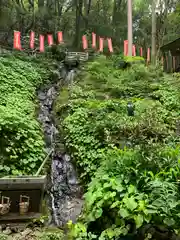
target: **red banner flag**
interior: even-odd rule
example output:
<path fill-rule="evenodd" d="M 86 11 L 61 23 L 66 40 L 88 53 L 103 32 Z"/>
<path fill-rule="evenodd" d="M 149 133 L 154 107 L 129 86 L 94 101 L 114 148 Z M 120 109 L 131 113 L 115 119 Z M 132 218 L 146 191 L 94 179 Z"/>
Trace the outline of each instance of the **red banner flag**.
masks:
<path fill-rule="evenodd" d="M 148 48 L 147 51 L 147 63 L 151 62 L 150 61 L 150 48 Z"/>
<path fill-rule="evenodd" d="M 92 48 L 96 48 L 96 34 L 94 33 L 92 33 Z"/>
<path fill-rule="evenodd" d="M 85 35 L 83 35 L 82 38 L 83 48 L 84 50 L 88 48 L 88 46 L 87 39 Z"/>
<path fill-rule="evenodd" d="M 22 50 L 21 43 L 21 38 L 20 40 L 21 36 L 21 33 L 18 31 L 14 31 L 14 49 L 21 50 Z"/>
<path fill-rule="evenodd" d="M 109 38 L 107 39 L 108 43 L 108 47 L 110 52 L 112 53 L 113 51 L 112 42 L 111 38 Z"/>
<path fill-rule="evenodd" d="M 128 54 L 128 40 L 124 40 L 124 56 L 127 56 Z"/>
<path fill-rule="evenodd" d="M 30 37 L 30 48 L 33 49 L 34 49 L 35 39 L 35 33 L 32 31 L 31 30 Z"/>
<path fill-rule="evenodd" d="M 135 56 L 136 56 L 136 48 L 134 44 L 132 47 L 132 55 Z"/>
<path fill-rule="evenodd" d="M 140 55 L 142 58 L 143 54 L 143 51 L 141 46 L 140 51 Z"/>
<path fill-rule="evenodd" d="M 39 47 L 40 52 L 44 52 L 44 37 L 45 36 L 41 35 L 39 37 L 40 45 L 40 49 Z"/>
<path fill-rule="evenodd" d="M 57 33 L 58 37 L 58 43 L 63 43 L 63 35 L 62 31 L 60 31 Z"/>
<path fill-rule="evenodd" d="M 103 52 L 104 44 L 104 39 L 100 37 L 99 40 L 99 51 L 102 52 Z"/>
<path fill-rule="evenodd" d="M 53 38 L 51 34 L 48 34 L 47 37 L 49 47 L 51 45 L 53 45 Z"/>

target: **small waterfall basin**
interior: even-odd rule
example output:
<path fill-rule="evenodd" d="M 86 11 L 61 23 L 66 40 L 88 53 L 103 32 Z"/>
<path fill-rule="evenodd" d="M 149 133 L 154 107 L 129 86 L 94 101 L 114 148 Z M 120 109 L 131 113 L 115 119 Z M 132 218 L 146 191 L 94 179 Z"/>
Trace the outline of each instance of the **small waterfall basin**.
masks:
<path fill-rule="evenodd" d="M 0 213 L 0 222 L 13 221 L 26 221 L 36 218 L 40 218 L 42 211 L 42 204 L 46 183 L 46 175 L 40 176 L 7 176 L 0 179 L 0 207 L 9 203 L 9 211 L 4 214 Z"/>

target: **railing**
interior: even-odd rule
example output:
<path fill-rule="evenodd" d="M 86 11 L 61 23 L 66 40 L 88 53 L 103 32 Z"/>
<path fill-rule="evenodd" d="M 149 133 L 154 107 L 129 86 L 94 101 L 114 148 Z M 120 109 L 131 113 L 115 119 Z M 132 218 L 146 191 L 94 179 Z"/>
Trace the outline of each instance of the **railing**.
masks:
<path fill-rule="evenodd" d="M 84 62 L 88 60 L 89 56 L 90 55 L 86 52 L 67 52 L 66 55 L 66 60 L 69 61 L 77 60 L 77 59 L 82 62 Z"/>

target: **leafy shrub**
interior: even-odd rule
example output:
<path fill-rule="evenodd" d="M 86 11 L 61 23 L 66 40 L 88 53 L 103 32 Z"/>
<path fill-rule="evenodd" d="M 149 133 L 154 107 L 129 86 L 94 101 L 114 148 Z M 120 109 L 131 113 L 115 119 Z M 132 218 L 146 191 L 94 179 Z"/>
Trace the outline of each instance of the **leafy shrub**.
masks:
<path fill-rule="evenodd" d="M 66 46 L 63 44 L 58 44 L 60 45 L 54 44 L 48 48 L 48 52 L 49 52 L 51 53 L 53 58 L 59 61 L 61 61 L 65 59 L 66 53 Z"/>
<path fill-rule="evenodd" d="M 40 240 L 63 240 L 64 238 L 63 232 L 62 234 L 59 230 L 59 232 L 53 232 L 55 233 L 48 232 L 43 234 L 39 239 Z"/>
<path fill-rule="evenodd" d="M 8 174 L 33 174 L 40 164 L 45 155 L 44 150 L 44 145 L 43 136 L 40 125 L 36 119 L 35 113 L 37 108 L 35 95 L 36 89 L 43 81 L 49 77 L 48 71 L 40 65 L 25 60 L 27 59 L 21 60 L 13 57 L 5 58 L 1 57 L 0 65 L 1 69 L 0 76 L 0 149 L 0 157 L 1 161 L 0 168 L 1 175 Z"/>

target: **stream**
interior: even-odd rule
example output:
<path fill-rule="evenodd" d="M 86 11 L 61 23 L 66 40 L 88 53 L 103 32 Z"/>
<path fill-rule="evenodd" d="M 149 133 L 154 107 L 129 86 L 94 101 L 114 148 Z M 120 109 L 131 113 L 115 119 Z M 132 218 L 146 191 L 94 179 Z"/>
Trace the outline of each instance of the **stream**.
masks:
<path fill-rule="evenodd" d="M 59 136 L 60 134 L 55 124 L 55 119 L 53 115 L 53 105 L 54 101 L 59 93 L 63 82 L 71 84 L 76 74 L 76 69 L 73 69 L 67 72 L 64 67 L 59 65 L 58 69 L 56 70 L 58 73 L 56 78 L 54 82 L 49 85 L 42 88 L 38 91 L 38 97 L 40 104 L 40 109 L 38 119 L 41 123 L 43 127 L 47 153 L 52 150 L 51 159 L 51 173 L 48 179 L 48 194 L 50 197 L 50 207 L 52 211 L 52 216 L 50 220 L 49 224 L 54 224 L 59 227 L 63 227 L 70 219 L 74 223 L 79 215 L 80 215 L 83 204 L 82 195 L 82 191 L 78 181 L 76 170 L 71 162 L 71 158 L 69 154 L 64 150 L 58 148 L 60 143 Z"/>

